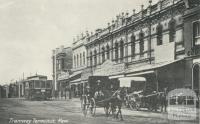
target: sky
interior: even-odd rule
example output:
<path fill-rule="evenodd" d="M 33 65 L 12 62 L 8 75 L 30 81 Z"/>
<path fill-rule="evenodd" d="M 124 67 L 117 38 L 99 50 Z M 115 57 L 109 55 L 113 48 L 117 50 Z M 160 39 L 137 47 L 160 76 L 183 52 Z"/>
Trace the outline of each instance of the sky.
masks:
<path fill-rule="evenodd" d="M 52 54 L 52 50 L 63 45 L 69 48 L 72 44 L 73 38 L 75 38 L 83 32 L 84 34 L 87 30 L 90 32 L 94 32 L 98 28 L 105 28 L 110 21 L 111 24 L 112 19 L 115 19 L 117 14 L 124 12 L 129 12 L 131 16 L 133 8 L 134 10 L 135 8 L 137 13 L 140 10 L 142 3 L 146 9 L 149 0 L 0 0 L 0 58 L 0 85 L 17 81 L 23 79 L 23 73 L 25 78 L 31 75 L 39 74 L 48 76 L 48 79 L 52 79 L 52 62 L 51 58 Z M 153 0 L 153 4 L 157 2 L 157 0 Z"/>

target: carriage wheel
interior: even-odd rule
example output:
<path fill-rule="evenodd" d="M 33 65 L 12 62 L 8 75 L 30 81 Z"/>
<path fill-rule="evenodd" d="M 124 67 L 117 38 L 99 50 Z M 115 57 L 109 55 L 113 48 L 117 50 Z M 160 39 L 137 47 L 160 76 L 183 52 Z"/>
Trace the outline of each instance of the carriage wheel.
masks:
<path fill-rule="evenodd" d="M 85 117 L 87 114 L 87 105 L 86 101 L 87 103 L 86 99 L 88 99 L 84 96 L 81 100 L 81 109 Z"/>
<path fill-rule="evenodd" d="M 90 108 L 89 106 L 90 112 L 90 114 L 93 116 L 95 116 L 96 108 L 96 103 L 94 98 L 91 98 L 90 103 Z"/>
<path fill-rule="evenodd" d="M 136 109 L 135 108 L 135 103 L 131 101 L 129 102 L 129 106 L 131 109 L 132 110 Z"/>

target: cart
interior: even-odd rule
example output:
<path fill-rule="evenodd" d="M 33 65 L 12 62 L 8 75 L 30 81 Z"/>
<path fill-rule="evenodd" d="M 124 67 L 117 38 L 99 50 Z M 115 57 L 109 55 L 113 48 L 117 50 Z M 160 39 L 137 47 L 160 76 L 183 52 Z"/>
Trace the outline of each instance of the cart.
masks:
<path fill-rule="evenodd" d="M 115 91 L 112 91 L 111 86 L 110 79 L 106 76 L 91 76 L 88 81 L 87 88 L 86 86 L 85 92 L 82 96 L 81 101 L 81 108 L 84 115 L 85 117 L 88 114 L 92 114 L 90 115 L 95 116 L 96 110 L 96 108 L 104 108 L 105 114 L 108 116 L 110 114 L 111 110 L 110 101 L 112 98 L 113 92 Z"/>

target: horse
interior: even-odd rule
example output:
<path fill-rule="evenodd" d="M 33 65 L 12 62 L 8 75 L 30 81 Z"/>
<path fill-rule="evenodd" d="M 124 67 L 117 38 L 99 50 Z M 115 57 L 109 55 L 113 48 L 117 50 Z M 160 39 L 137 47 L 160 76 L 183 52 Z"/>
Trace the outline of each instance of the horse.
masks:
<path fill-rule="evenodd" d="M 121 93 L 119 89 L 118 91 L 116 91 L 106 103 L 104 108 L 108 109 L 107 110 L 107 111 L 106 115 L 109 116 L 110 114 L 110 112 L 112 112 L 112 116 L 117 119 L 119 118 L 119 114 L 120 115 L 120 119 L 123 120 L 122 111 L 121 111 L 123 100 L 123 96 L 122 91 Z"/>

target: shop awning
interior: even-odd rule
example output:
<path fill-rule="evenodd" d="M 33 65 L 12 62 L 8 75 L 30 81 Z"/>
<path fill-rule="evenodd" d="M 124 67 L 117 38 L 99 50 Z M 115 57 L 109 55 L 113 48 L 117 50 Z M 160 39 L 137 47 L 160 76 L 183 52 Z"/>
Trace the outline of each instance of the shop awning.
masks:
<path fill-rule="evenodd" d="M 81 82 L 81 79 L 80 78 L 75 80 L 70 81 L 70 83 L 74 83 Z"/>
<path fill-rule="evenodd" d="M 109 76 L 109 79 L 119 78 L 123 78 L 125 76 L 123 75 L 116 75 L 114 76 Z"/>
<path fill-rule="evenodd" d="M 125 77 L 123 78 L 119 78 L 120 82 L 120 87 L 131 87 L 131 81 L 145 82 L 147 80 L 143 77 Z"/>
<path fill-rule="evenodd" d="M 80 75 L 81 76 L 82 71 L 76 71 L 78 72 L 74 72 L 72 75 L 68 76 L 71 78 L 75 76 Z"/>
<path fill-rule="evenodd" d="M 150 73 L 154 73 L 151 71 L 154 71 L 154 69 L 160 68 L 174 63 L 185 59 L 177 59 L 179 60 L 167 61 L 159 63 L 149 64 L 141 66 L 138 67 L 138 66 L 131 69 L 126 70 L 126 76 L 128 76 L 141 75 L 147 73 L 145 74 Z"/>

